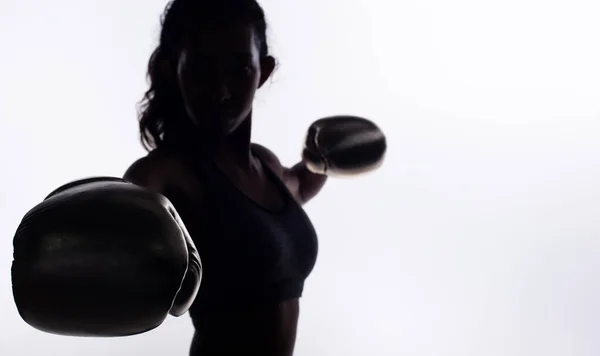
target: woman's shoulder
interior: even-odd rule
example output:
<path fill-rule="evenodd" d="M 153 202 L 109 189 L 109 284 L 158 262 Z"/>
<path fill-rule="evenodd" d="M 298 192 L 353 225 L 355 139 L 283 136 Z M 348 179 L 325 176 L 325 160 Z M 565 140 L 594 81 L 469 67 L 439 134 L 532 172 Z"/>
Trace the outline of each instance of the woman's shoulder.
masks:
<path fill-rule="evenodd" d="M 167 168 L 173 168 L 176 164 L 176 158 L 164 150 L 154 149 L 145 156 L 137 159 L 129 166 L 124 175 L 124 179 L 125 179 L 133 183 L 146 183 L 150 179 L 164 178 L 165 174 L 169 171 Z"/>
<path fill-rule="evenodd" d="M 169 188 L 177 187 L 186 191 L 192 189 L 198 191 L 200 183 L 197 178 L 185 163 L 182 157 L 171 150 L 160 148 L 156 148 L 148 153 L 147 155 L 138 159 L 131 164 L 124 174 L 123 178 L 129 182 L 159 191 L 163 191 Z"/>

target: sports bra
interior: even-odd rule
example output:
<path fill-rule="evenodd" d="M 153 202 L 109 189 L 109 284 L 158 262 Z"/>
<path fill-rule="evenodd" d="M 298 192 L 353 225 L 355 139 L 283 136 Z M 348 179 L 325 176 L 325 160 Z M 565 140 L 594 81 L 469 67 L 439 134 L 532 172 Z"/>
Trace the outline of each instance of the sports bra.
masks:
<path fill-rule="evenodd" d="M 203 269 L 203 276 L 199 293 L 190 311 L 192 319 L 200 316 L 203 311 L 208 310 L 243 308 L 251 304 L 271 304 L 301 297 L 306 279 L 311 272 L 316 262 L 318 247 L 317 235 L 311 222 L 307 215 L 280 178 L 265 164 L 261 162 L 268 176 L 276 186 L 283 199 L 283 207 L 277 211 L 268 210 L 256 203 L 239 190 L 217 166 L 210 161 L 196 159 L 194 163 L 188 159 L 205 188 L 204 203 L 206 207 L 193 223 L 189 232 L 197 247 L 201 258 Z"/>

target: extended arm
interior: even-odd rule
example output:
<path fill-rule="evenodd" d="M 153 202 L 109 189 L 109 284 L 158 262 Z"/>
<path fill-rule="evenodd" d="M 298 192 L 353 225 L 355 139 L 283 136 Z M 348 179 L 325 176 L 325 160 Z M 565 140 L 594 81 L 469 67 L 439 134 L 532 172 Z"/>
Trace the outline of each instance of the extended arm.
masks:
<path fill-rule="evenodd" d="M 261 156 L 266 163 L 278 173 L 291 192 L 300 203 L 304 204 L 316 196 L 322 189 L 330 175 L 339 176 L 354 176 L 377 169 L 382 164 L 386 149 L 386 140 L 382 131 L 372 122 L 363 118 L 348 116 L 337 116 L 317 120 L 309 127 L 302 153 L 302 160 L 290 168 L 284 167 L 274 153 L 264 147 L 253 143 L 253 151 Z"/>
<path fill-rule="evenodd" d="M 270 150 L 258 144 L 253 144 L 253 150 L 274 171 L 276 172 L 299 203 L 304 204 L 308 202 L 318 194 L 324 186 L 327 179 L 327 175 L 317 174 L 309 171 L 305 163 L 301 161 L 290 168 L 283 166 L 277 156 Z"/>

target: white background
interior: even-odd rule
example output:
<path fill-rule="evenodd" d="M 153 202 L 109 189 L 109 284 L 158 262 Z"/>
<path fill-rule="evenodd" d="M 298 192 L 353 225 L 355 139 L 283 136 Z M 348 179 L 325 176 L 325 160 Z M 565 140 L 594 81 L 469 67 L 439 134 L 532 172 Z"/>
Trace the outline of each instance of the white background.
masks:
<path fill-rule="evenodd" d="M 320 116 L 341 113 L 363 115 L 376 121 L 388 134 L 389 150 L 385 166 L 375 174 L 351 180 L 332 180 L 320 197 L 306 207 L 320 235 L 321 247 L 318 263 L 307 284 L 302 310 L 296 356 L 366 355 L 455 356 L 595 356 L 600 354 L 600 64 L 600 10 L 597 0 L 506 0 L 502 1 L 434 0 L 263 0 L 271 27 L 271 47 L 281 64 L 273 79 L 256 101 L 255 140 L 275 150 L 286 165 L 296 163 L 306 127 Z M 93 175 L 121 175 L 130 163 L 144 153 L 138 143 L 135 104 L 146 90 L 145 69 L 158 32 L 158 19 L 165 0 L 2 0 L 0 7 L 0 168 L 0 207 L 2 246 L 0 253 L 0 355 L 186 355 L 192 333 L 189 317 L 171 318 L 156 331 L 121 339 L 83 339 L 54 336 L 36 331 L 21 321 L 14 306 L 10 287 L 11 239 L 22 216 L 54 188 L 70 180 Z"/>

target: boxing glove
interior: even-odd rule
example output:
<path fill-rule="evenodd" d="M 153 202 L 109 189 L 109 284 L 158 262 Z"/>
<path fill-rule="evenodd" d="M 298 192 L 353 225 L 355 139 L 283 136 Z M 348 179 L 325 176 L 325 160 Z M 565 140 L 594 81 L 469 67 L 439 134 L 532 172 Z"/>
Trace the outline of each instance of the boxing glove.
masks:
<path fill-rule="evenodd" d="M 12 266 L 12 280 L 14 301 L 23 320 L 35 328 L 53 334 L 73 336 L 112 337 L 138 334 L 157 328 L 169 314 L 176 316 L 184 314 L 192 304 L 200 286 L 202 267 L 198 253 L 183 223 L 167 198 L 118 178 L 99 177 L 76 181 L 60 187 L 25 215 L 14 237 L 14 258 Z"/>
<path fill-rule="evenodd" d="M 303 161 L 310 172 L 318 174 L 340 176 L 352 176 L 372 171 L 380 167 L 383 162 L 387 147 L 385 135 L 373 122 L 363 118 L 352 116 L 332 116 L 315 121 L 309 128 L 306 137 L 302 154 Z"/>

